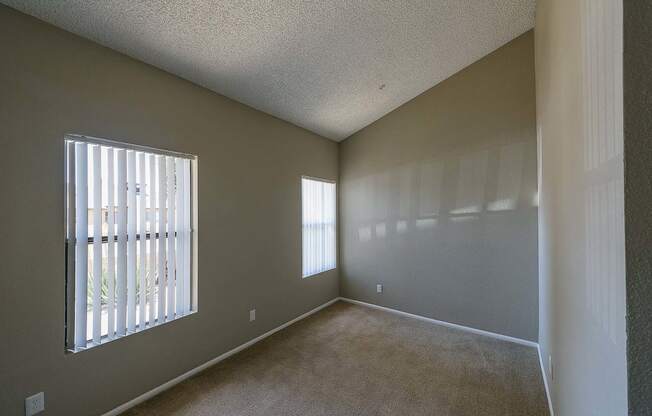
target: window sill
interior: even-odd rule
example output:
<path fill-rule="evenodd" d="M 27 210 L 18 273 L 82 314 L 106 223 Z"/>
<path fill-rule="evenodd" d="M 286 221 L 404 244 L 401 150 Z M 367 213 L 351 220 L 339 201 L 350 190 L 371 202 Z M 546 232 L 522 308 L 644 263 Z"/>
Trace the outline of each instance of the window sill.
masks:
<path fill-rule="evenodd" d="M 337 269 L 337 267 L 333 267 L 333 268 L 328 269 L 308 275 L 302 276 L 302 279 L 307 279 L 315 277 L 326 273 Z"/>
<path fill-rule="evenodd" d="M 188 317 L 192 316 L 198 312 L 197 310 L 192 310 L 182 316 L 177 317 L 171 320 L 166 321 L 161 323 L 154 326 L 147 326 L 141 330 L 136 330 L 131 332 L 127 332 L 125 335 L 119 336 L 116 335 L 113 339 L 109 339 L 107 335 L 102 335 L 100 344 L 94 344 L 92 340 L 93 339 L 87 340 L 87 347 L 83 348 L 70 349 L 66 348 L 64 353 L 74 355 L 86 351 L 90 350 L 94 350 L 105 345 L 111 344 L 114 340 L 115 341 L 127 338 L 131 336 L 146 332 L 152 329 L 164 326 L 168 324 L 176 322 Z"/>

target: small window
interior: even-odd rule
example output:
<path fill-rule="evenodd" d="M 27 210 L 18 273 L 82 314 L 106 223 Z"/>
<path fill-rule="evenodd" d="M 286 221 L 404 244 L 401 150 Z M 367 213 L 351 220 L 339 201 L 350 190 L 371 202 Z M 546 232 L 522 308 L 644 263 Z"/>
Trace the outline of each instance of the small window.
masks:
<path fill-rule="evenodd" d="M 329 181 L 303 177 L 302 182 L 302 262 L 303 278 L 336 268 L 336 184 Z"/>
<path fill-rule="evenodd" d="M 68 350 L 79 351 L 179 318 L 196 310 L 196 282 L 192 273 L 195 253 L 193 183 L 196 157 L 80 136 L 67 136 L 65 141 L 66 151 L 66 346 Z"/>

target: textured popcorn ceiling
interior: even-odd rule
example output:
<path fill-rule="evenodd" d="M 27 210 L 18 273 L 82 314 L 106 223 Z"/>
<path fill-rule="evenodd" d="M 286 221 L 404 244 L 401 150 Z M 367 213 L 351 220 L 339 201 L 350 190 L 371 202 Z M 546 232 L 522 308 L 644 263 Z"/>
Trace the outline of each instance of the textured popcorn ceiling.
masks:
<path fill-rule="evenodd" d="M 459 0 L 399 1 L 338 0 L 329 1 L 195 0 L 142 1 L 124 0 L 0 0 L 7 5 L 153 65 L 258 109 L 334 140 L 344 139 L 434 85 L 533 27 L 535 0 Z"/>

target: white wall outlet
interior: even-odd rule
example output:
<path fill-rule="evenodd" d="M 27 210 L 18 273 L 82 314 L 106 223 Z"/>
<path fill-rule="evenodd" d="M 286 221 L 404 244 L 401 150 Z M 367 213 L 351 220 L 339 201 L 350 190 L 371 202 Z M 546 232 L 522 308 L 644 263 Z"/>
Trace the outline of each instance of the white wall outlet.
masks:
<path fill-rule="evenodd" d="M 377 284 L 376 290 L 377 288 L 377 293 L 382 293 L 383 291 L 383 285 L 381 284 Z"/>
<path fill-rule="evenodd" d="M 250 322 L 255 321 L 256 317 L 256 309 L 253 309 L 249 311 L 249 318 Z"/>
<path fill-rule="evenodd" d="M 548 365 L 548 369 L 549 375 L 551 380 L 554 380 L 554 369 L 553 364 L 552 357 L 553 356 L 549 355 Z"/>
<path fill-rule="evenodd" d="M 36 394 L 26 398 L 25 401 L 25 415 L 30 416 L 35 415 L 44 411 L 45 407 L 44 392 L 40 392 Z"/>

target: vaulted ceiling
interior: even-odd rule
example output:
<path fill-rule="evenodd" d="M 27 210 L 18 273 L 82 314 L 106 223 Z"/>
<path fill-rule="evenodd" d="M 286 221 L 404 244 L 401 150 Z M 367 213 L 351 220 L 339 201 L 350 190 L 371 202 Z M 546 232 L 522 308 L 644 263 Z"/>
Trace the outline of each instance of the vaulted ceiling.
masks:
<path fill-rule="evenodd" d="M 229 1 L 188 0 L 135 1 L 131 0 L 0 0 L 9 6 L 165 70 L 250 106 L 334 140 L 343 139 L 533 27 L 535 0 L 415 0 L 396 1 L 364 0 L 296 1 L 233 0 Z"/>

